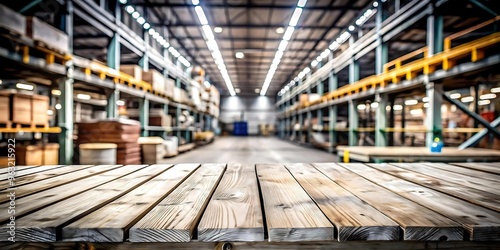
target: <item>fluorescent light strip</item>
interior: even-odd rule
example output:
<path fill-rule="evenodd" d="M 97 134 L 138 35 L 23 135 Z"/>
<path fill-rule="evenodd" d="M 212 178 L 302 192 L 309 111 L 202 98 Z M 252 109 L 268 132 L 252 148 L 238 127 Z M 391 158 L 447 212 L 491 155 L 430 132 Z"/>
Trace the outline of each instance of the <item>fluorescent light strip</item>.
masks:
<path fill-rule="evenodd" d="M 170 44 L 167 41 L 160 33 L 156 32 L 146 20 L 145 18 L 141 16 L 139 12 L 131 5 L 127 5 L 125 8 L 126 12 L 130 14 L 145 30 L 148 30 L 148 34 L 154 38 L 157 42 L 170 52 L 173 56 L 177 58 L 181 57 L 181 54 L 175 49 L 171 50 Z M 206 16 L 204 15 L 203 10 L 197 11 L 197 7 L 201 10 L 201 6 L 194 7 L 197 13 L 199 18 L 201 22 L 207 22 Z M 186 67 L 188 68 L 192 65 L 188 60 L 183 57 L 182 56 L 182 60 L 178 60 Z M 193 5 L 198 5 L 200 1 L 193 0 Z M 128 2 L 125 0 L 120 0 L 120 3 L 125 4 Z"/>
<path fill-rule="evenodd" d="M 312 67 L 316 67 L 323 59 L 327 58 L 330 53 L 338 49 L 342 43 L 346 41 L 350 38 L 351 34 L 357 27 L 353 25 L 349 25 L 347 30 L 346 30 L 334 41 L 329 45 L 329 47 L 313 60 L 310 64 Z M 370 8 L 365 11 L 355 22 L 358 27 L 362 25 L 371 17 L 375 14 L 377 10 L 378 2 L 374 2 L 373 5 L 375 9 Z M 296 8 L 293 15 L 289 25 L 291 26 L 295 26 L 297 22 L 298 18 L 294 17 L 296 15 L 301 15 L 296 13 L 303 10 L 296 10 L 299 8 Z M 297 7 L 303 7 L 306 1 L 299 1 Z M 303 74 L 299 74 L 298 78 L 302 79 L 305 74 L 301 72 Z M 283 89 L 279 92 L 281 93 L 287 92 Z"/>
<path fill-rule="evenodd" d="M 236 92 L 234 88 L 229 75 L 220 51 L 211 28 L 202 7 L 198 5 L 201 3 L 197 0 L 192 0 L 193 5 L 196 5 L 195 11 L 202 26 L 202 30 L 206 41 L 207 46 L 210 51 L 215 63 L 219 69 L 223 79 L 224 79 L 226 85 L 231 96 L 235 96 Z"/>
<path fill-rule="evenodd" d="M 281 59 L 290 39 L 292 38 L 293 33 L 302 13 L 303 9 L 302 9 L 306 4 L 308 0 L 299 0 L 290 20 L 289 25 L 284 34 L 282 40 L 279 45 L 278 50 L 272 63 L 269 70 L 260 92 L 260 96 L 265 96 L 274 75 L 279 65 Z M 291 86 L 286 85 L 286 89 L 290 89 Z M 283 89 L 279 92 L 283 94 Z"/>

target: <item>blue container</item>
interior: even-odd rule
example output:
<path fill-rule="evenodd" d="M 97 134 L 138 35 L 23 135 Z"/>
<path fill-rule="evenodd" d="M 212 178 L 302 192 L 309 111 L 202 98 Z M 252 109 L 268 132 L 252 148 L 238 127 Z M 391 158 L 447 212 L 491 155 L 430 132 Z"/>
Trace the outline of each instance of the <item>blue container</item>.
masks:
<path fill-rule="evenodd" d="M 435 153 L 439 153 L 441 152 L 444 145 L 442 141 L 437 137 L 433 140 L 435 141 L 432 143 L 430 148 L 431 152 Z"/>
<path fill-rule="evenodd" d="M 238 136 L 247 136 L 248 134 L 248 123 L 246 122 L 234 122 L 233 127 L 233 135 Z"/>

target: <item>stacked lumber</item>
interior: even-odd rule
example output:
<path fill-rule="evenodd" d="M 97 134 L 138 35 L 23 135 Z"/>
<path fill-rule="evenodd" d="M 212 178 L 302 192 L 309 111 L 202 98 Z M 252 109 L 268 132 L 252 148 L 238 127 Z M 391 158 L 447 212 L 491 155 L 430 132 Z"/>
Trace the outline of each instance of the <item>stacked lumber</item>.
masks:
<path fill-rule="evenodd" d="M 113 143 L 117 145 L 116 164 L 141 164 L 141 148 L 138 142 L 141 130 L 139 122 L 126 119 L 116 119 L 114 120 L 104 120 L 95 122 L 83 123 L 77 124 L 78 128 L 78 134 L 77 145 L 85 143 Z"/>

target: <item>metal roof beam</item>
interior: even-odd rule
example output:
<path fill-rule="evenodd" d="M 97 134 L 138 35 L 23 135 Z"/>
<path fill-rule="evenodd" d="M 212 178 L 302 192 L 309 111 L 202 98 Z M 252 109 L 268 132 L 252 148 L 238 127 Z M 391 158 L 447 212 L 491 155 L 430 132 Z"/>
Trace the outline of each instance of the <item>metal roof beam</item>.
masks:
<path fill-rule="evenodd" d="M 283 24 L 226 24 L 217 24 L 215 23 L 210 26 L 216 27 L 229 28 L 254 28 L 258 29 L 267 28 L 272 28 L 287 27 Z M 316 25 L 298 25 L 294 28 L 299 29 L 331 29 L 332 26 Z M 195 22 L 191 22 L 189 23 L 169 23 L 168 26 L 173 27 L 200 27 L 200 24 Z M 168 24 L 154 22 L 150 24 L 154 27 L 160 27 Z M 340 29 L 344 29 L 348 27 L 343 26 L 333 26 L 335 28 Z"/>
<path fill-rule="evenodd" d="M 201 4 L 208 8 L 234 8 L 257 9 L 268 9 L 272 8 L 277 9 L 286 9 L 293 10 L 296 6 L 296 4 L 281 5 L 269 4 L 258 4 L 249 2 L 245 4 L 231 4 L 213 3 L 209 3 L 205 2 Z M 192 4 L 184 3 L 171 3 L 167 2 L 157 3 L 149 3 L 134 1 L 130 3 L 132 5 L 146 7 L 155 7 L 178 8 L 187 8 L 194 6 Z M 339 11 L 343 10 L 345 6 L 338 6 L 316 5 L 308 5 L 304 6 L 304 10 L 318 10 Z M 363 9 L 359 7 L 349 6 L 350 10 L 358 11 Z"/>

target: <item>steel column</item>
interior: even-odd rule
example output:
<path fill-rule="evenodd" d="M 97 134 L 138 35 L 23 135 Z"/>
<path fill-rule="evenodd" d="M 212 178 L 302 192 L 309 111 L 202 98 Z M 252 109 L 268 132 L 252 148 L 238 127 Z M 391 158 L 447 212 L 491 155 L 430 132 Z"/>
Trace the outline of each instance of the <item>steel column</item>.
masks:
<path fill-rule="evenodd" d="M 141 126 L 142 132 L 142 136 L 145 137 L 149 135 L 147 128 L 149 125 L 149 100 L 144 98 L 139 100 L 139 118 Z"/>
<path fill-rule="evenodd" d="M 322 95 L 323 97 L 324 91 L 324 85 L 322 81 L 318 81 L 317 88 L 317 93 L 321 99 Z M 322 109 L 318 109 L 317 112 L 318 124 L 322 129 L 323 121 L 323 111 Z"/>
<path fill-rule="evenodd" d="M 377 8 L 376 18 L 376 22 L 377 40 L 378 46 L 376 47 L 375 56 L 375 74 L 379 74 L 383 73 L 383 67 L 388 61 L 388 47 L 386 42 L 383 42 L 383 37 L 380 31 L 382 27 L 382 22 L 384 21 L 385 17 L 382 4 L 379 4 Z"/>
<path fill-rule="evenodd" d="M 116 104 L 119 99 L 120 94 L 119 90 L 113 90 L 107 97 L 107 103 L 106 107 L 107 117 L 110 118 L 116 118 L 118 117 L 118 113 L 117 104 Z"/>
<path fill-rule="evenodd" d="M 427 35 L 428 55 L 429 57 L 435 54 L 443 51 L 443 45 L 444 41 L 443 32 L 443 28 L 444 24 L 442 16 L 438 16 L 434 14 L 435 10 L 432 11 L 433 14 L 430 14 L 427 19 Z M 429 5 L 429 8 L 435 8 L 431 5 Z"/>
<path fill-rule="evenodd" d="M 331 154 L 334 150 L 334 148 L 337 143 L 337 131 L 335 131 L 337 120 L 338 113 L 338 109 L 336 105 L 330 105 L 329 108 L 329 125 L 328 129 L 329 133 L 329 140 L 330 142 L 329 151 Z M 337 75 L 336 75 L 332 72 L 329 73 L 328 82 L 328 91 L 332 91 L 338 88 L 338 80 Z"/>
<path fill-rule="evenodd" d="M 358 135 L 357 130 L 359 123 L 359 114 L 357 110 L 357 100 L 350 100 L 348 103 L 349 109 L 348 107 L 349 113 L 349 145 L 354 146 L 358 144 Z M 349 84 L 353 84 L 359 80 L 359 63 L 354 59 L 354 55 L 352 53 L 349 66 Z M 349 40 L 351 50 L 354 43 L 354 38 L 351 36 Z"/>
<path fill-rule="evenodd" d="M 426 146 L 430 147 L 434 140 L 434 138 L 442 139 L 442 128 L 441 115 L 442 97 L 441 92 L 442 94 L 443 85 L 432 82 L 428 82 L 426 85 L 426 95 L 429 99 L 429 108 L 427 108 L 426 121 L 427 136 L 426 137 Z"/>
<path fill-rule="evenodd" d="M 384 130 L 387 126 L 386 127 L 387 121 L 387 114 L 386 107 L 388 102 L 388 98 L 387 94 L 377 94 L 376 99 L 375 101 L 378 102 L 378 106 L 376 110 L 375 132 L 375 145 L 378 146 L 387 146 L 387 141 L 386 134 Z"/>

